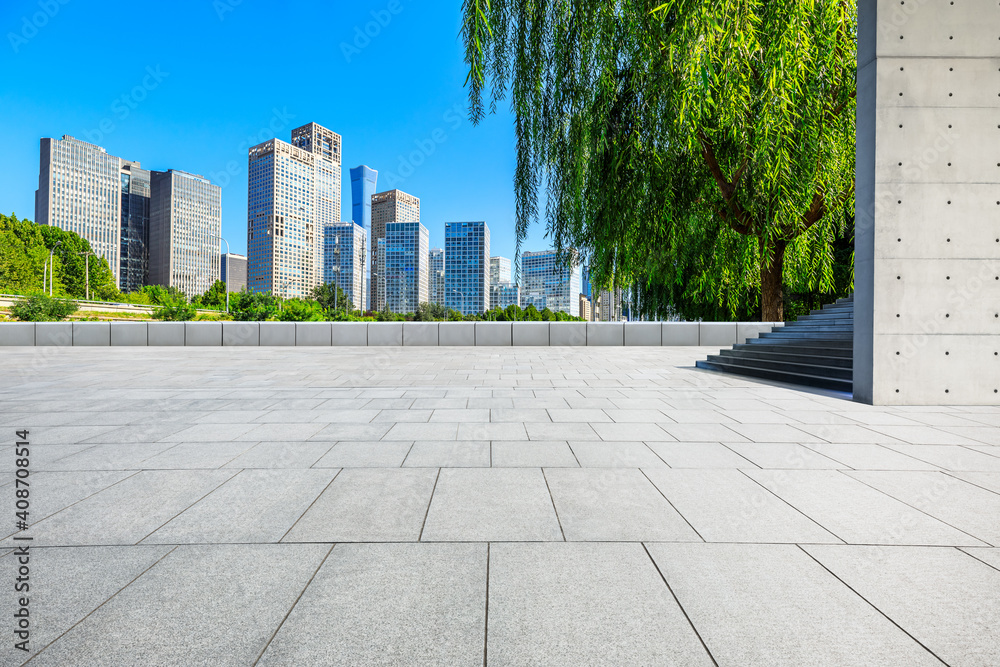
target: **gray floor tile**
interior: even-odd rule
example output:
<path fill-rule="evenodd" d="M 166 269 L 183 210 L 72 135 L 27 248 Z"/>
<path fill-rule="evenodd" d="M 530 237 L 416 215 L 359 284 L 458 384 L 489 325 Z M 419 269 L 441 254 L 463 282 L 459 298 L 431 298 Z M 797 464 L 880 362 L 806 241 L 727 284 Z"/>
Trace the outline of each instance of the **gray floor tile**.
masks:
<path fill-rule="evenodd" d="M 237 471 L 144 471 L 136 474 L 51 516 L 35 525 L 32 530 L 35 546 L 108 545 L 136 544 L 154 530 L 194 503 L 234 475 Z"/>
<path fill-rule="evenodd" d="M 177 665 L 252 665 L 329 550 L 329 545 L 213 545 L 179 547 L 119 594 L 39 655 L 32 664 L 49 665 L 88 665 L 92 666 L 136 664 Z"/>
<path fill-rule="evenodd" d="M 383 440 L 402 440 L 407 441 L 430 440 L 456 440 L 460 424 L 453 423 L 399 423 L 392 426 L 384 436 Z"/>
<path fill-rule="evenodd" d="M 868 444 L 816 443 L 803 445 L 810 449 L 849 468 L 858 469 L 881 470 L 924 470 L 935 469 L 929 464 L 907 455 L 905 451 L 897 451 L 890 445 Z"/>
<path fill-rule="evenodd" d="M 697 469 L 676 470 L 668 469 L 646 469 L 646 475 L 671 503 L 678 512 L 709 542 L 807 543 L 843 543 L 838 538 L 770 492 L 737 470 Z"/>
<path fill-rule="evenodd" d="M 438 473 L 435 469 L 347 469 L 343 470 L 283 539 L 284 542 L 351 542 L 418 541 Z"/>
<path fill-rule="evenodd" d="M 674 424 L 664 423 L 659 426 L 679 442 L 746 442 L 747 438 L 726 427 L 726 425 L 718 423 L 680 423 Z"/>
<path fill-rule="evenodd" d="M 236 437 L 237 441 L 251 441 L 255 442 L 276 441 L 301 441 L 306 440 L 320 431 L 324 425 L 317 423 L 268 423 L 258 425 Z"/>
<path fill-rule="evenodd" d="M 565 441 L 572 440 L 601 440 L 589 423 L 526 423 L 525 425 L 529 439 L 545 441 L 561 440 Z"/>
<path fill-rule="evenodd" d="M 143 540 L 147 544 L 245 543 L 277 543 L 331 482 L 337 471 L 331 470 L 244 470 L 172 519 Z"/>
<path fill-rule="evenodd" d="M 340 544 L 336 546 L 263 655 L 259 665 L 440 665 L 444 667 L 482 665 L 486 604 L 487 545 L 429 544 Z"/>
<path fill-rule="evenodd" d="M 429 421 L 434 422 L 456 423 L 469 422 L 482 423 L 490 421 L 490 410 L 486 409 L 435 409 L 431 415 Z"/>
<path fill-rule="evenodd" d="M 803 666 L 940 665 L 940 662 L 797 547 L 790 545 L 648 544 L 650 553 L 719 665 L 792 665 Z"/>
<path fill-rule="evenodd" d="M 554 541 L 563 539 L 559 525 L 541 469 L 502 469 L 498 468 L 446 469 L 442 470 L 431 502 L 422 536 L 422 541 Z"/>
<path fill-rule="evenodd" d="M 457 437 L 462 440 L 522 441 L 528 440 L 525 424 L 512 422 L 483 422 L 479 423 L 460 423 Z"/>
<path fill-rule="evenodd" d="M 420 441 L 413 443 L 402 465 L 408 467 L 490 467 L 490 441 L 451 441 Z"/>
<path fill-rule="evenodd" d="M 963 480 L 996 493 L 1000 495 L 1000 472 L 967 472 L 962 471 L 958 472 L 950 472 L 949 475 Z"/>
<path fill-rule="evenodd" d="M 887 445 L 894 450 L 942 469 L 954 471 L 961 471 L 1000 472 L 1000 457 L 994 456 L 962 446 L 952 445 Z"/>
<path fill-rule="evenodd" d="M 337 423 L 326 426 L 320 431 L 308 439 L 312 441 L 376 441 L 382 439 L 393 425 L 387 423 L 383 424 Z"/>
<path fill-rule="evenodd" d="M 261 442 L 246 451 L 225 464 L 224 468 L 309 468 L 315 464 L 330 450 L 334 443 L 319 441 L 310 442 Z M 340 466 L 325 466 L 329 467 L 342 467 Z"/>
<path fill-rule="evenodd" d="M 217 442 L 232 441 L 254 428 L 257 424 L 199 424 L 183 428 L 159 439 L 164 442 Z"/>
<path fill-rule="evenodd" d="M 41 472 L 28 476 L 28 487 L 20 486 L 20 489 L 28 488 L 30 505 L 29 513 L 30 523 L 34 524 L 129 477 L 135 472 L 111 471 L 95 471 L 69 472 L 55 471 L 53 472 Z M 11 510 L 14 508 L 13 489 L 9 493 Z"/>
<path fill-rule="evenodd" d="M 412 447 L 412 443 L 403 441 L 385 442 L 344 442 L 335 444 L 313 465 L 317 468 L 347 468 L 400 467 Z"/>
<path fill-rule="evenodd" d="M 770 469 L 837 469 L 846 468 L 845 464 L 836 461 L 800 444 L 788 443 L 758 443 L 729 443 L 727 446 L 739 455 L 763 468 Z"/>
<path fill-rule="evenodd" d="M 41 427 L 30 429 L 30 442 L 36 446 L 64 444 L 78 444 L 93 441 L 107 442 L 106 440 L 94 439 L 104 434 L 108 434 L 119 429 L 121 427 L 105 425 L 97 425 L 95 426 L 63 426 Z"/>
<path fill-rule="evenodd" d="M 917 547 L 876 547 L 872 546 L 832 547 L 811 545 L 804 548 L 833 573 L 948 665 L 1000 665 L 1000 644 L 995 633 L 1000 625 L 1000 572 L 958 550 Z"/>
<path fill-rule="evenodd" d="M 665 443 L 647 443 L 651 450 L 655 453 L 672 468 L 757 468 L 758 466 L 720 443 L 699 442 L 693 443 L 669 442 Z"/>
<path fill-rule="evenodd" d="M 226 442 L 189 442 L 179 443 L 143 461 L 141 467 L 148 470 L 163 469 L 214 469 L 225 465 L 255 446 L 256 442 L 242 441 Z"/>
<path fill-rule="evenodd" d="M 863 485 L 839 471 L 810 470 L 743 470 L 744 473 L 849 544 L 982 546 L 977 540 L 885 494 Z"/>
<path fill-rule="evenodd" d="M 640 544 L 491 544 L 487 662 L 491 665 L 536 665 L 576 667 L 580 665 L 712 665 L 710 658 Z"/>
<path fill-rule="evenodd" d="M 610 468 L 600 469 L 580 469 L 554 468 L 545 470 L 546 477 L 561 525 L 567 541 L 603 541 L 686 540 L 701 541 L 699 537 L 644 475 L 639 470 Z"/>
<path fill-rule="evenodd" d="M 625 442 L 638 440 L 648 442 L 656 442 L 675 441 L 674 437 L 662 429 L 659 425 L 652 423 L 596 423 L 591 425 L 602 440 Z"/>
<path fill-rule="evenodd" d="M 568 443 L 582 468 L 611 468 L 615 467 L 632 468 L 645 468 L 666 467 L 665 463 L 644 442 L 604 442 L 585 441 Z"/>
<path fill-rule="evenodd" d="M 492 467 L 579 467 L 579 463 L 566 442 L 557 442 L 531 441 L 527 442 L 509 441 L 500 441 L 492 443 Z"/>

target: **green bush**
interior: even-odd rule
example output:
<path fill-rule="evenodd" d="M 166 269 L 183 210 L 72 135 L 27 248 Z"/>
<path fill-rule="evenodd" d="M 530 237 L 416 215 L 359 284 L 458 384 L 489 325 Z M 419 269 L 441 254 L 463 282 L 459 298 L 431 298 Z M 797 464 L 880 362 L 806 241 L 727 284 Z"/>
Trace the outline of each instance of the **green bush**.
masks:
<path fill-rule="evenodd" d="M 294 322 L 323 321 L 327 319 L 321 306 L 315 301 L 296 299 L 291 299 L 284 302 L 276 317 L 279 321 Z"/>
<path fill-rule="evenodd" d="M 11 315 L 20 321 L 32 322 L 61 321 L 78 310 L 78 305 L 75 301 L 54 298 L 40 292 L 35 292 L 22 299 L 17 300 L 11 308 Z"/>
<path fill-rule="evenodd" d="M 279 314 L 279 300 L 275 297 L 268 293 L 242 291 L 231 295 L 230 304 L 230 314 L 232 319 L 236 321 L 263 321 L 274 318 Z"/>
<path fill-rule="evenodd" d="M 190 304 L 182 297 L 167 297 L 161 303 L 160 307 L 154 309 L 153 313 L 153 317 L 160 320 L 171 321 L 188 321 L 193 319 L 196 315 L 196 308 Z"/>

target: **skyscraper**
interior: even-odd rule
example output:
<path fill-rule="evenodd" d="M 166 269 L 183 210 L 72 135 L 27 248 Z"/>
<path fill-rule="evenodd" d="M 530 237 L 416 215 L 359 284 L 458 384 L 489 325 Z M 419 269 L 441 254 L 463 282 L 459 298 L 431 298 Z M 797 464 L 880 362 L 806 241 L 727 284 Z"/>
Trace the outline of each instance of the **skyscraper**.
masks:
<path fill-rule="evenodd" d="M 120 218 L 120 252 L 119 289 L 126 293 L 138 291 L 149 282 L 149 235 L 151 196 L 151 181 L 150 172 L 141 168 L 139 162 L 130 162 L 122 160 L 120 176 L 121 197 Z"/>
<path fill-rule="evenodd" d="M 353 221 L 362 227 L 368 239 L 372 239 L 371 216 L 371 209 L 372 197 L 376 192 L 376 188 L 378 172 L 365 165 L 350 169 L 352 192 L 352 211 Z M 370 308 L 371 262 L 366 261 L 364 270 L 363 303 L 365 308 Z"/>
<path fill-rule="evenodd" d="M 428 301 L 428 257 L 429 235 L 428 230 L 418 222 L 391 222 L 386 224 L 385 251 L 386 297 L 389 310 L 396 313 L 405 313 L 414 312 L 419 304 Z"/>
<path fill-rule="evenodd" d="M 247 258 L 243 255 L 228 253 L 223 253 L 221 256 L 220 273 L 219 280 L 228 283 L 227 291 L 232 292 L 239 292 L 246 288 L 247 266 Z"/>
<path fill-rule="evenodd" d="M 579 315 L 580 274 L 574 261 L 564 256 L 564 262 L 559 262 L 557 252 L 553 250 L 536 252 L 526 252 L 522 255 L 521 306 L 526 307 L 532 303 L 539 311 L 547 307 L 553 311 L 561 311 L 573 316 Z"/>
<path fill-rule="evenodd" d="M 350 221 L 325 226 L 324 241 L 323 283 L 332 283 L 345 292 L 349 301 L 354 309 L 364 309 L 363 290 L 364 270 L 368 263 L 368 257 L 365 231 L 361 226 Z"/>
<path fill-rule="evenodd" d="M 428 299 L 430 303 L 445 305 L 445 254 L 443 249 L 436 248 L 429 251 L 429 272 Z"/>
<path fill-rule="evenodd" d="M 490 236 L 489 228 L 485 222 L 446 222 L 445 237 L 445 305 L 464 314 L 479 314 L 490 308 L 489 280 Z"/>
<path fill-rule="evenodd" d="M 203 294 L 215 281 L 220 264 L 221 206 L 221 188 L 202 177 L 177 170 L 171 170 L 164 172 L 152 171 L 149 236 L 149 283 L 180 289 L 188 297 Z"/>
<path fill-rule="evenodd" d="M 74 232 L 88 241 L 96 255 L 105 258 L 119 285 L 122 238 L 121 226 L 122 204 L 122 160 L 109 154 L 101 147 L 64 135 L 62 139 L 42 138 L 40 144 L 39 184 L 35 194 L 35 222 Z"/>
<path fill-rule="evenodd" d="M 512 284 L 511 260 L 504 257 L 496 256 L 490 258 L 490 282 L 489 286 L 490 296 L 489 308 L 505 308 L 510 305 L 519 303 L 517 285 Z"/>
<path fill-rule="evenodd" d="M 249 149 L 248 226 L 248 290 L 259 292 L 268 292 L 285 297 L 304 297 L 321 282 L 324 247 L 322 235 L 327 225 L 340 222 L 340 194 L 341 136 L 315 123 L 293 129 L 291 144 L 274 138 Z"/>
<path fill-rule="evenodd" d="M 420 199 L 397 189 L 373 195 L 371 199 L 371 236 L 369 240 L 372 253 L 371 261 L 373 306 L 371 310 L 383 310 L 386 304 L 387 294 L 386 274 L 388 270 L 384 265 L 380 265 L 380 250 L 379 241 L 386 239 L 386 225 L 395 222 L 420 222 Z M 425 256 L 421 261 L 426 263 L 426 247 Z"/>
<path fill-rule="evenodd" d="M 490 257 L 490 281 L 491 285 L 497 285 L 504 282 L 508 283 L 512 282 L 512 264 L 509 258 L 498 256 Z"/>

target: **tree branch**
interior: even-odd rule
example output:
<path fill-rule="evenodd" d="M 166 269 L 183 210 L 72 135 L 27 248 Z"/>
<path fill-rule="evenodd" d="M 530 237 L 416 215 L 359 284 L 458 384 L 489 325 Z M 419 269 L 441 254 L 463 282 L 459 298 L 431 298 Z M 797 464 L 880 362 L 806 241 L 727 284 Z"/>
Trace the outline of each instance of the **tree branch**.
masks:
<path fill-rule="evenodd" d="M 733 230 L 741 234 L 751 234 L 753 226 L 747 215 L 733 195 L 738 181 L 749 161 L 745 160 L 738 170 L 733 182 L 727 180 L 717 160 L 711 145 L 703 131 L 699 130 L 698 134 L 703 156 L 709 169 L 721 192 L 723 198 L 732 213 L 732 217 L 728 216 L 722 216 Z"/>

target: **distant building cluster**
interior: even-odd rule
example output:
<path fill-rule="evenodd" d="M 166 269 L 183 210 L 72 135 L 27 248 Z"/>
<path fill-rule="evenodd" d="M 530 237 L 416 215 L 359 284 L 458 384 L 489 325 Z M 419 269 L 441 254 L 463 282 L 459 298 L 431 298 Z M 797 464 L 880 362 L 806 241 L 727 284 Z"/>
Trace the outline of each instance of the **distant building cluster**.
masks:
<path fill-rule="evenodd" d="M 190 297 L 205 292 L 217 279 L 227 283 L 229 291 L 267 292 L 286 298 L 307 297 L 318 284 L 336 284 L 356 310 L 408 313 L 427 301 L 468 315 L 515 305 L 562 312 L 589 320 L 622 320 L 621 292 L 593 291 L 588 270 L 572 252 L 523 252 L 519 261 L 490 254 L 490 229 L 485 221 L 445 222 L 445 248 L 429 248 L 429 231 L 421 222 L 419 197 L 397 190 L 377 191 L 378 172 L 365 164 L 350 170 L 353 221 L 341 221 L 342 137 L 322 126 L 312 122 L 292 130 L 289 142 L 276 138 L 248 148 L 247 256 L 221 252 L 221 188 L 203 177 L 174 169 L 149 172 L 137 162 L 111 156 L 101 147 L 72 138 L 42 138 L 35 221 L 73 231 L 89 241 L 95 253 L 107 259 L 121 291 L 130 292 L 151 284 L 178 288 Z"/>

